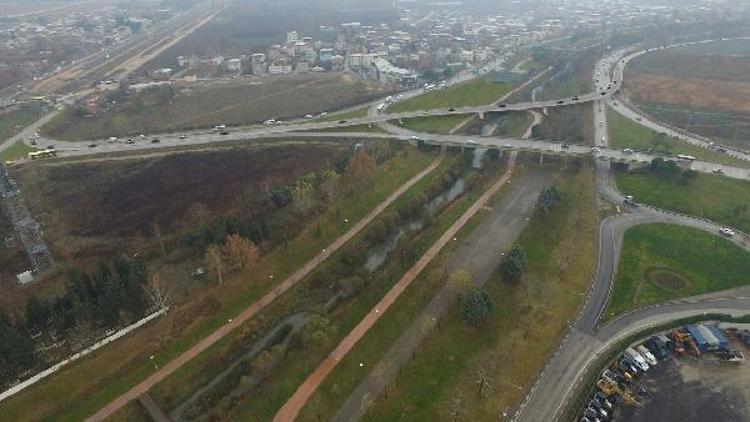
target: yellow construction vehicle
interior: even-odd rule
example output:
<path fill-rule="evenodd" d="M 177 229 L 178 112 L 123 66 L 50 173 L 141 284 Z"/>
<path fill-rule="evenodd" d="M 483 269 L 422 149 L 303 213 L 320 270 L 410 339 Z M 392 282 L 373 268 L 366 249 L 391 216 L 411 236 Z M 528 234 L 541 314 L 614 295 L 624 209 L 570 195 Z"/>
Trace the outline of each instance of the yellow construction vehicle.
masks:
<path fill-rule="evenodd" d="M 627 405 L 633 406 L 637 404 L 637 401 L 631 391 L 626 389 L 625 390 L 621 389 L 618 385 L 604 379 L 600 379 L 597 383 L 597 386 L 606 396 L 619 395 Z"/>

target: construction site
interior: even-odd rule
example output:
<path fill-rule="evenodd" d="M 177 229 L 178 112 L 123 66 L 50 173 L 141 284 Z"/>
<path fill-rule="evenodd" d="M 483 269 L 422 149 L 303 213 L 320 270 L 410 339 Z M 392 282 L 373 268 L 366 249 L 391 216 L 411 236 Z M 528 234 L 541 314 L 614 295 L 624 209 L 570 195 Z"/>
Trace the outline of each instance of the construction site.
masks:
<path fill-rule="evenodd" d="M 582 422 L 601 422 L 606 421 L 641 422 L 660 420 L 679 420 L 687 422 L 710 420 L 717 421 L 730 421 L 747 420 L 750 415 L 750 409 L 747 405 L 750 388 L 750 368 L 744 356 L 750 349 L 750 334 L 748 324 L 706 322 L 687 325 L 671 330 L 660 332 L 632 344 L 612 360 L 596 382 L 594 391 L 585 399 L 576 419 Z"/>

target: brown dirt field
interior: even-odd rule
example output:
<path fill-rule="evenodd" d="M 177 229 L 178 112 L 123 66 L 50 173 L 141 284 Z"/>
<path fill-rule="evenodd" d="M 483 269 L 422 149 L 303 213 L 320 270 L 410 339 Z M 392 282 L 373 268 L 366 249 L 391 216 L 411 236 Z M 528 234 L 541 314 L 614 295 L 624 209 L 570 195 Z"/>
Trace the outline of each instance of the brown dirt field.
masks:
<path fill-rule="evenodd" d="M 635 73 L 628 76 L 627 88 L 632 98 L 638 102 L 670 104 L 699 109 L 717 109 L 732 110 L 750 113 L 750 83 L 719 81 L 700 79 L 685 79 L 647 73 Z"/>
<path fill-rule="evenodd" d="M 344 152 L 346 144 L 298 145 L 288 146 L 259 146 L 251 148 L 235 148 L 216 151 L 185 152 L 148 159 L 139 158 L 85 163 L 67 163 L 46 162 L 18 168 L 14 175 L 21 185 L 31 212 L 45 228 L 46 237 L 55 255 L 59 258 L 91 263 L 116 251 L 143 250 L 153 238 L 151 222 L 158 223 L 165 237 L 180 233 L 179 226 L 188 208 L 197 202 L 206 205 L 210 216 L 260 208 L 265 186 L 272 187 L 286 185 L 305 174 L 326 167 Z M 0 249 L 0 286 L 4 293 L 0 297 L 0 308 L 9 310 L 20 309 L 30 294 L 46 295 L 57 291 L 61 286 L 59 273 L 40 285 L 22 289 L 14 283 L 15 274 L 28 269 L 28 261 L 20 244 L 13 244 L 11 248 Z M 166 264 L 173 273 L 187 271 L 179 265 Z"/>
<path fill-rule="evenodd" d="M 150 223 L 155 222 L 165 229 L 173 229 L 192 203 L 204 203 L 214 214 L 236 210 L 243 197 L 250 195 L 253 202 L 261 199 L 251 197 L 260 193 L 265 185 L 271 187 L 284 185 L 309 172 L 318 170 L 337 157 L 344 147 L 299 145 L 294 147 L 267 147 L 169 155 L 151 160 L 114 161 L 68 165 L 44 165 L 24 167 L 18 176 L 32 210 L 45 223 L 63 222 L 62 228 L 66 234 L 77 236 L 137 236 L 150 230 Z"/>

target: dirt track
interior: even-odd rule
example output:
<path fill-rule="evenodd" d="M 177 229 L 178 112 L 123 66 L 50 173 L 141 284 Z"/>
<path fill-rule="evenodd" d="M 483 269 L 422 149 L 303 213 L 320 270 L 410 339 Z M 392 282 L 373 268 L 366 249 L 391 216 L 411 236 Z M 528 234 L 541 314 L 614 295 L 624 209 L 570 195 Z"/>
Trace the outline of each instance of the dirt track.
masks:
<path fill-rule="evenodd" d="M 92 421 L 99 421 L 103 420 L 128 403 L 145 393 L 156 384 L 178 370 L 184 365 L 219 341 L 270 304 L 279 296 L 298 283 L 347 242 L 362 230 L 383 211 L 409 189 L 437 167 L 444 158 L 442 153 L 433 163 L 404 184 L 344 234 L 336 239 L 333 243 L 278 285 L 235 317 L 184 352 L 179 356 L 162 367 L 147 378 L 126 392 L 115 399 L 87 420 Z"/>
<path fill-rule="evenodd" d="M 393 287 L 310 375 L 300 386 L 274 417 L 274 422 L 286 422 L 293 421 L 307 401 L 329 374 L 367 332 L 436 256 L 440 251 L 477 212 L 488 203 L 491 198 L 509 181 L 515 166 L 516 155 L 515 151 L 511 156 L 505 174 L 486 191 L 427 251 L 403 276 Z"/>

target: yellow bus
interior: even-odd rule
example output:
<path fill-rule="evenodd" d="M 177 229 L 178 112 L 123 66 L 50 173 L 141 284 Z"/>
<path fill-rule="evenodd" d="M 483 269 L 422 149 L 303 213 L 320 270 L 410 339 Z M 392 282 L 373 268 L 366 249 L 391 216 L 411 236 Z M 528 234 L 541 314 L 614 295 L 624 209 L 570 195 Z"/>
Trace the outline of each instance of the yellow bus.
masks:
<path fill-rule="evenodd" d="M 36 151 L 28 153 L 28 158 L 32 160 L 47 158 L 52 157 L 56 157 L 57 153 L 55 149 L 46 149 L 44 150 Z"/>

